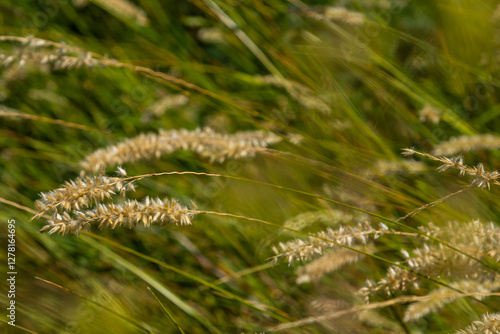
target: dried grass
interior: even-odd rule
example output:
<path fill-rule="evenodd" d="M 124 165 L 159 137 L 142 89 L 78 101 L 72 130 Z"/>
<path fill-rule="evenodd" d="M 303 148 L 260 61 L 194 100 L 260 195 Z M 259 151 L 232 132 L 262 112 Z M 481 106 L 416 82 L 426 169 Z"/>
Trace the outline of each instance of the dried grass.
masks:
<path fill-rule="evenodd" d="M 183 150 L 195 152 L 213 162 L 222 162 L 227 159 L 238 159 L 252 157 L 258 152 L 270 144 L 276 143 L 282 140 L 279 136 L 261 131 L 244 131 L 229 135 L 216 133 L 210 128 L 191 130 L 160 130 L 158 134 L 153 133 L 141 134 L 133 138 L 127 139 L 115 145 L 100 149 L 87 156 L 80 164 L 83 173 L 97 172 L 108 166 L 113 166 L 145 160 L 157 159 L 164 155 Z"/>

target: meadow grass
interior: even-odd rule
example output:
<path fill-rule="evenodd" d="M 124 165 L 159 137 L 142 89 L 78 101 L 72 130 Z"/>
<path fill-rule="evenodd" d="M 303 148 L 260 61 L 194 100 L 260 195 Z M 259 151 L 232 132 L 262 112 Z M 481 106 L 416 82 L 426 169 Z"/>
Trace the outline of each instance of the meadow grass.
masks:
<path fill-rule="evenodd" d="M 420 2 L 406 0 L 312 1 L 195 0 L 186 2 L 147 0 L 51 0 L 29 3 L 8 0 L 0 8 L 0 230 L 6 241 L 9 220 L 16 220 L 16 329 L 2 319 L 2 331 L 47 333 L 500 333 L 500 280 L 499 139 L 498 49 L 500 41 L 500 7 L 497 0 Z M 10 302 L 3 284 L 0 295 L 3 306 Z M 7 273 L 7 251 L 1 250 L 2 268 Z"/>

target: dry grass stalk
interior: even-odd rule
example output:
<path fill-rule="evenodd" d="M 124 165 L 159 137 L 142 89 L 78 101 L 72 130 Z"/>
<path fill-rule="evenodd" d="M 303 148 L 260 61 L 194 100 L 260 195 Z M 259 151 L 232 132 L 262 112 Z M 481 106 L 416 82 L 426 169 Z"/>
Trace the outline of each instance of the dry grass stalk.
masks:
<path fill-rule="evenodd" d="M 47 213 L 51 213 L 52 217 L 48 220 L 47 225 L 42 228 L 40 232 L 49 231 L 49 235 L 56 232 L 63 234 L 79 234 L 82 229 L 89 229 L 91 225 L 96 225 L 100 228 L 114 228 L 119 225 L 131 228 L 141 223 L 147 226 L 160 223 L 162 227 L 168 224 L 190 225 L 193 215 L 199 212 L 180 205 L 175 199 L 152 199 L 147 196 L 143 202 L 128 199 L 121 203 L 105 202 L 109 200 L 113 201 L 118 193 L 123 197 L 127 192 L 135 190 L 135 181 L 156 175 L 174 174 L 178 172 L 150 174 L 127 177 L 124 169 L 118 167 L 118 173 L 121 177 L 93 176 L 88 176 L 67 182 L 61 187 L 50 192 L 41 194 L 41 199 L 35 202 L 39 212 L 31 219 L 40 217 Z"/>
<path fill-rule="evenodd" d="M 409 173 L 411 174 L 416 173 L 422 172 L 426 170 L 426 166 L 421 162 L 413 160 L 403 161 L 399 161 L 379 160 L 374 163 L 373 168 L 362 170 L 359 175 L 365 178 L 372 178 L 379 175 L 389 175 Z"/>
<path fill-rule="evenodd" d="M 65 182 L 63 186 L 47 193 L 40 193 L 41 199 L 36 201 L 35 204 L 39 212 L 32 219 L 40 217 L 46 213 L 51 212 L 56 215 L 59 210 L 66 211 L 79 210 L 85 207 L 89 207 L 99 202 L 110 198 L 118 192 L 123 196 L 128 191 L 135 191 L 135 186 L 133 181 L 127 181 L 119 177 L 108 177 L 102 176 L 89 176 Z"/>
<path fill-rule="evenodd" d="M 457 334 L 493 334 L 500 333 L 500 313 L 495 313 L 491 314 L 483 314 L 481 321 L 475 321 L 464 330 L 460 330 L 454 333 Z"/>
<path fill-rule="evenodd" d="M 301 239 L 292 240 L 285 243 L 279 243 L 279 248 L 273 245 L 272 250 L 275 254 L 273 261 L 283 258 L 287 259 L 289 265 L 298 261 L 304 261 L 316 256 L 321 255 L 328 249 L 336 249 L 342 245 L 351 246 L 355 244 L 366 244 L 371 238 L 376 239 L 381 235 L 385 233 L 391 233 L 387 227 L 383 223 L 379 223 L 382 229 L 378 230 L 372 227 L 370 223 L 360 223 L 355 226 L 341 226 L 336 230 L 329 228 L 325 231 L 319 232 L 313 238 L 312 236 L 305 240 Z"/>
<path fill-rule="evenodd" d="M 412 211 L 404 216 L 401 217 L 396 220 L 398 222 L 402 221 L 419 213 L 422 211 L 435 206 L 436 205 L 441 203 L 452 197 L 464 192 L 474 187 L 473 183 L 469 185 L 455 192 L 449 194 L 440 198 L 435 201 L 428 203 L 417 208 Z"/>
<path fill-rule="evenodd" d="M 328 6 L 330 7 L 325 7 L 322 11 L 318 12 L 307 8 L 303 8 L 306 15 L 311 18 L 315 20 L 322 21 L 330 21 L 341 22 L 350 25 L 356 26 L 360 26 L 365 24 L 367 20 L 365 14 L 347 9 L 347 8 L 339 6 Z"/>
<path fill-rule="evenodd" d="M 127 0 L 89 0 L 115 15 L 124 19 L 130 20 L 134 20 L 137 25 L 141 26 L 145 26 L 149 25 L 149 19 L 144 11 L 131 2 Z"/>
<path fill-rule="evenodd" d="M 5 38 L 0 40 L 10 40 L 20 42 L 21 46 L 16 53 L 6 54 L 0 54 L 0 63 L 5 67 L 16 65 L 22 67 L 28 64 L 33 64 L 40 67 L 47 66 L 51 69 L 56 70 L 68 70 L 82 67 L 91 68 L 100 64 L 99 60 L 93 57 L 92 53 L 75 48 L 68 47 L 63 44 L 52 43 L 42 39 L 37 39 L 31 36 L 22 38 L 8 39 L 9 36 L 0 36 Z M 57 47 L 54 51 L 50 47 Z"/>
<path fill-rule="evenodd" d="M 402 253 L 407 257 L 404 265 L 425 277 L 439 278 L 444 277 L 456 280 L 469 279 L 473 280 L 486 281 L 500 278 L 498 273 L 490 270 L 472 258 L 441 245 L 430 245 L 424 242 L 423 247 L 413 250 L 412 255 L 403 249 Z M 446 241 L 475 258 L 489 257 L 496 261 L 500 261 L 500 229 L 493 223 L 482 223 L 477 220 L 468 223 L 450 222 L 444 228 L 440 228 L 431 223 L 426 227 L 421 227 L 422 232 L 435 238 Z M 389 295 L 395 291 L 403 291 L 411 287 L 419 289 L 420 276 L 396 266 L 391 266 L 388 270 L 386 276 L 376 283 L 368 279 L 366 286 L 358 292 L 366 298 L 371 294 L 384 291 Z"/>
<path fill-rule="evenodd" d="M 20 43 L 27 48 L 32 47 L 52 47 L 57 49 L 65 55 L 61 63 L 68 66 L 79 60 L 75 59 L 67 59 L 66 52 L 72 52 L 83 56 L 83 58 L 92 57 L 86 60 L 93 65 L 98 64 L 101 66 L 107 66 L 119 68 L 125 68 L 161 83 L 172 84 L 191 89 L 205 95 L 232 105 L 247 112 L 257 115 L 256 112 L 242 105 L 236 103 L 230 99 L 219 95 L 176 77 L 144 67 L 125 63 L 112 59 L 108 58 L 96 53 L 88 52 L 77 47 L 72 47 L 65 44 L 37 38 L 30 36 L 24 37 L 0 35 L 0 41 L 7 41 Z M 16 60 L 13 55 L 13 59 L 9 59 L 9 63 Z M 46 57 L 47 52 L 43 53 Z M 57 59 L 53 59 L 55 62 Z"/>
<path fill-rule="evenodd" d="M 197 35 L 200 40 L 205 43 L 212 44 L 225 44 L 227 43 L 222 29 L 215 27 L 211 27 L 209 28 L 202 28 L 198 30 Z"/>
<path fill-rule="evenodd" d="M 305 212 L 300 214 L 285 221 L 283 225 L 284 227 L 296 230 L 301 230 L 309 226 L 320 223 L 332 226 L 342 222 L 363 221 L 369 217 L 367 215 L 360 212 L 345 212 L 336 210 L 334 211 L 315 211 Z M 289 233 L 290 231 L 284 229 L 283 233 Z"/>
<path fill-rule="evenodd" d="M 310 307 L 319 313 L 323 314 L 328 313 L 334 312 L 339 310 L 343 310 L 349 308 L 350 305 L 345 301 L 340 299 L 329 299 L 322 297 L 319 298 L 315 300 L 314 300 L 310 303 Z"/>
<path fill-rule="evenodd" d="M 230 135 L 217 133 L 209 128 L 191 130 L 160 130 L 158 134 L 151 133 L 139 135 L 133 138 L 127 139 L 115 145 L 100 149 L 87 156 L 80 164 L 83 173 L 88 172 L 96 172 L 107 166 L 113 166 L 145 159 L 149 160 L 160 157 L 165 154 L 173 153 L 182 149 L 195 152 L 212 161 L 222 162 L 229 158 L 235 159 L 252 157 L 260 150 L 271 144 L 279 142 L 281 138 L 274 134 L 261 131 L 250 131 L 240 132 Z"/>
<path fill-rule="evenodd" d="M 427 121 L 432 123 L 437 124 L 439 123 L 442 112 L 438 109 L 429 105 L 425 105 L 424 108 L 419 111 L 419 119 L 422 123 L 423 122 Z"/>
<path fill-rule="evenodd" d="M 49 118 L 47 117 L 41 116 L 25 113 L 15 109 L 0 105 L 0 117 L 8 118 L 13 119 L 26 119 L 33 120 L 38 122 L 42 122 L 61 125 L 62 126 L 84 130 L 89 131 L 97 131 L 101 132 L 100 130 L 88 127 L 80 124 L 69 122 L 62 120 Z"/>
<path fill-rule="evenodd" d="M 405 311 L 404 318 L 405 321 L 411 321 L 420 319 L 426 315 L 437 311 L 446 305 L 456 300 L 457 298 L 450 297 L 446 298 L 441 296 L 449 293 L 450 289 L 446 287 L 441 287 L 434 290 L 427 295 L 437 297 L 431 299 L 414 303 L 407 307 Z M 481 281 L 467 279 L 450 283 L 450 286 L 460 291 L 468 293 L 475 292 L 484 293 L 488 293 L 498 289 L 500 286 L 500 280 L 491 280 Z M 477 297 L 480 300 L 484 297 Z"/>
<path fill-rule="evenodd" d="M 362 13 L 350 10 L 343 7 L 326 7 L 322 15 L 323 15 L 324 19 L 329 20 L 341 22 L 351 25 L 359 26 L 365 24 L 366 20 L 366 16 Z"/>
<path fill-rule="evenodd" d="M 49 235 L 58 231 L 61 234 L 74 234 L 78 235 L 82 229 L 88 229 L 92 225 L 98 225 L 99 228 L 114 228 L 117 226 L 124 226 L 132 228 L 141 223 L 145 226 L 149 226 L 155 223 L 160 223 L 163 228 L 167 224 L 173 224 L 190 225 L 192 216 L 197 212 L 180 205 L 175 199 L 170 200 L 166 198 L 162 200 L 158 198 L 154 199 L 147 197 L 142 203 L 135 200 L 128 200 L 121 204 L 98 204 L 96 208 L 84 211 L 73 211 L 72 214 L 65 212 L 62 215 L 57 212 L 39 232 L 44 232 L 48 230 Z"/>
<path fill-rule="evenodd" d="M 28 207 L 24 206 L 12 201 L 8 200 L 4 198 L 0 197 L 0 203 L 2 203 L 15 207 L 19 209 L 33 214 L 37 214 L 38 212 Z"/>
<path fill-rule="evenodd" d="M 341 248 L 328 252 L 319 258 L 296 270 L 297 276 L 297 284 L 301 284 L 320 280 L 325 274 L 339 269 L 345 265 L 358 261 L 366 255 L 347 249 Z"/>
<path fill-rule="evenodd" d="M 480 134 L 478 135 L 464 136 L 454 137 L 447 141 L 441 143 L 434 148 L 432 152 L 435 155 L 453 155 L 464 152 L 475 151 L 486 149 L 500 149 L 500 136 L 497 136 L 489 134 Z"/>
<path fill-rule="evenodd" d="M 411 155 L 415 154 L 431 159 L 431 160 L 441 162 L 442 164 L 438 169 L 439 172 L 444 171 L 450 168 L 458 169 L 460 171 L 460 175 L 464 175 L 466 174 L 474 176 L 474 178 L 471 182 L 472 185 L 477 187 L 490 189 L 490 184 L 500 185 L 500 182 L 496 180 L 500 179 L 500 173 L 497 171 L 490 172 L 485 170 L 484 165 L 481 163 L 474 167 L 469 167 L 463 163 L 463 157 L 460 156 L 451 158 L 445 157 L 437 157 L 433 155 L 426 153 L 419 152 L 415 150 L 410 148 L 411 149 L 403 149 L 405 155 Z"/>

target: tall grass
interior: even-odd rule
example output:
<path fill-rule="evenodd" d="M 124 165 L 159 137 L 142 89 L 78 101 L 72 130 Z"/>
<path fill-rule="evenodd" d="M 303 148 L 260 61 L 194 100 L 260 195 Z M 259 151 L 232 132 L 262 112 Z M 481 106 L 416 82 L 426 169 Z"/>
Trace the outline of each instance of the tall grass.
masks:
<path fill-rule="evenodd" d="M 238 1 L 199 0 L 187 2 L 95 0 L 85 1 L 8 2 L 2 6 L 0 46 L 0 230 L 6 236 L 8 220 L 16 219 L 17 331 L 41 333 L 270 333 L 499 333 L 500 230 L 498 134 L 498 2 L 489 0 L 478 3 L 459 1 Z M 4 285 L 0 294 L 2 305 L 9 302 Z M 6 250 L 0 256 L 7 273 Z M 16 330 L 2 321 L 5 331 Z"/>

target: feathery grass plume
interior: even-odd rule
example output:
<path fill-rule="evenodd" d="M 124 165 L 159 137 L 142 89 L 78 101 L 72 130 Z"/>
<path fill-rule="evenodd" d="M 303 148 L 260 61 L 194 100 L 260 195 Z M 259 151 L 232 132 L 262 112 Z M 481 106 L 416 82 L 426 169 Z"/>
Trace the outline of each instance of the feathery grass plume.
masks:
<path fill-rule="evenodd" d="M 443 277 L 450 278 L 455 280 L 468 279 L 483 281 L 498 279 L 499 274 L 484 267 L 478 262 L 473 259 L 440 244 L 436 245 L 430 245 L 424 242 L 423 247 L 412 250 L 413 256 L 403 249 L 402 253 L 406 256 L 405 265 L 414 271 L 426 277 L 438 278 Z M 478 258 L 489 257 L 498 262 L 500 258 L 500 228 L 491 222 L 487 224 L 476 220 L 471 222 L 463 223 L 454 221 L 441 228 L 431 223 L 426 227 L 420 227 L 420 230 L 428 235 L 445 241 L 466 252 L 473 257 Z M 420 276 L 396 266 L 390 266 L 385 277 L 376 283 L 370 280 L 367 281 L 366 286 L 360 289 L 358 293 L 368 298 L 369 294 L 374 294 L 380 291 L 384 291 L 388 294 L 394 291 L 403 291 L 411 287 L 418 290 L 419 286 Z"/>
<path fill-rule="evenodd" d="M 438 109 L 432 106 L 428 105 L 426 105 L 418 112 L 419 114 L 419 118 L 420 122 L 425 122 L 427 121 L 432 123 L 437 124 L 439 123 L 442 112 Z"/>
<path fill-rule="evenodd" d="M 284 135 L 290 142 L 291 143 L 295 145 L 299 145 L 300 144 L 304 141 L 304 137 L 302 135 L 294 133 L 285 133 Z"/>
<path fill-rule="evenodd" d="M 4 53 L 4 51 L 0 51 L 0 64 L 5 67 L 8 67 L 16 64 L 20 67 L 24 67 L 26 63 L 31 61 L 39 65 L 46 63 L 47 52 L 38 52 L 37 48 L 49 47 L 53 45 L 49 42 L 41 39 L 37 39 L 32 36 L 20 37 L 0 36 L 0 41 L 15 41 L 20 43 L 19 48 L 15 49 L 15 52 L 11 51 L 10 53 Z"/>
<path fill-rule="evenodd" d="M 329 114 L 332 111 L 329 105 L 319 98 L 310 88 L 299 83 L 291 80 L 279 79 L 271 75 L 266 75 L 264 76 L 256 76 L 255 78 L 259 80 L 263 84 L 271 85 L 277 87 L 281 87 L 286 89 L 296 101 L 306 108 L 311 109 L 317 110 L 325 114 Z"/>
<path fill-rule="evenodd" d="M 448 295 L 451 290 L 447 287 L 441 287 L 434 290 L 427 295 L 436 297 L 428 300 L 416 302 L 407 307 L 405 311 L 404 318 L 405 321 L 411 321 L 420 319 L 426 315 L 437 311 L 458 298 L 454 297 L 442 297 Z M 466 279 L 448 284 L 452 287 L 460 291 L 467 293 L 476 292 L 485 294 L 496 290 L 500 287 L 500 280 L 491 280 L 481 281 Z M 485 297 L 476 297 L 480 300 Z"/>
<path fill-rule="evenodd" d="M 205 43 L 210 44 L 227 44 L 226 39 L 224 36 L 223 30 L 219 28 L 215 27 L 211 27 L 209 28 L 202 28 L 198 30 L 197 35 L 200 40 Z"/>
<path fill-rule="evenodd" d="M 360 172 L 360 176 L 367 178 L 372 178 L 378 175 L 388 175 L 408 173 L 412 174 L 422 172 L 426 170 L 426 166 L 421 162 L 413 160 L 402 161 L 379 160 L 374 163 L 372 168 L 363 170 Z"/>
<path fill-rule="evenodd" d="M 475 321 L 470 324 L 466 329 L 462 330 L 456 331 L 455 334 L 493 334 L 500 333 L 500 313 L 495 313 L 491 314 L 483 314 L 481 321 Z"/>
<path fill-rule="evenodd" d="M 359 26 L 363 25 L 366 21 L 366 16 L 362 13 L 350 10 L 343 7 L 326 7 L 322 14 L 325 19 L 345 23 L 350 25 Z"/>
<path fill-rule="evenodd" d="M 103 66 L 98 59 L 94 58 L 92 53 L 83 50 L 79 48 L 69 46 L 63 43 L 57 43 L 47 40 L 36 38 L 30 35 L 25 37 L 11 36 L 4 36 L 0 35 L 0 41 L 17 42 L 21 45 L 9 53 L 0 53 L 0 64 L 6 67 L 17 65 L 20 68 L 28 64 L 33 64 L 40 68 L 54 69 L 57 70 L 85 67 L 91 68 L 99 64 Z"/>
<path fill-rule="evenodd" d="M 366 192 L 362 193 L 362 192 L 353 188 L 350 183 L 348 184 L 341 184 L 333 185 L 330 183 L 324 183 L 321 188 L 326 196 L 341 202 L 352 205 L 367 211 L 374 212 L 378 210 L 373 200 L 366 196 Z"/>
<path fill-rule="evenodd" d="M 500 149 L 500 136 L 497 136 L 489 134 L 480 134 L 477 135 L 453 137 L 449 140 L 441 143 L 434 148 L 432 152 L 435 155 L 453 155 L 464 152 L 475 151 L 486 149 Z"/>
<path fill-rule="evenodd" d="M 289 219 L 284 222 L 283 226 L 289 228 L 296 230 L 301 230 L 311 225 L 321 223 L 325 225 L 335 225 L 341 222 L 362 221 L 366 220 L 369 216 L 365 214 L 360 212 L 353 212 L 351 213 L 338 210 L 332 211 L 315 211 L 305 212 L 298 215 Z M 283 233 L 288 233 L 291 231 L 283 230 Z"/>
<path fill-rule="evenodd" d="M 350 25 L 356 26 L 360 26 L 365 24 L 367 20 L 365 15 L 363 13 L 350 10 L 344 7 L 338 6 L 327 6 L 322 11 L 306 10 L 304 9 L 307 16 L 315 20 L 333 21 L 340 22 Z"/>
<path fill-rule="evenodd" d="M 302 267 L 299 267 L 296 271 L 297 276 L 296 284 L 301 284 L 319 280 L 326 274 L 339 269 L 345 265 L 356 262 L 362 259 L 366 255 L 344 248 L 339 248 L 328 252 L 319 258 L 309 263 Z"/>
<path fill-rule="evenodd" d="M 236 159 L 253 157 L 257 151 L 281 140 L 281 137 L 274 134 L 261 131 L 243 131 L 232 134 L 219 134 L 209 128 L 199 129 L 193 131 L 183 130 L 166 130 L 160 129 L 159 134 L 152 133 L 142 134 L 123 141 L 115 145 L 99 149 L 86 157 L 80 164 L 83 173 L 99 171 L 107 166 L 119 165 L 140 160 L 150 160 L 182 149 L 195 152 L 211 161 L 223 162 L 227 158 Z"/>
<path fill-rule="evenodd" d="M 189 98 L 185 95 L 181 94 L 174 95 L 168 95 L 162 98 L 144 110 L 142 114 L 141 120 L 146 123 L 150 122 L 155 118 L 162 116 L 167 110 L 172 109 L 178 108 L 185 105 L 189 102 Z"/>
<path fill-rule="evenodd" d="M 334 312 L 338 310 L 345 309 L 349 308 L 351 306 L 346 301 L 339 299 L 331 299 L 323 297 L 319 297 L 319 298 L 314 300 L 310 302 L 310 307 L 316 311 L 322 314 Z"/>
<path fill-rule="evenodd" d="M 23 67 L 28 64 L 32 64 L 43 67 L 47 66 L 52 70 L 66 70 L 83 67 L 91 68 L 100 64 L 99 60 L 94 58 L 92 54 L 77 48 L 67 46 L 59 43 L 55 43 L 41 39 L 35 38 L 32 36 L 23 37 L 1 36 L 0 41 L 16 41 L 21 43 L 20 47 L 15 51 L 8 54 L 0 53 L 0 63 L 5 67 L 16 65 L 19 67 Z"/>
<path fill-rule="evenodd" d="M 149 26 L 149 19 L 144 11 L 131 2 L 127 0 L 89 0 L 92 2 L 101 7 L 105 10 L 116 16 L 126 20 L 133 20 L 137 25 L 142 26 Z"/>
<path fill-rule="evenodd" d="M 28 93 L 29 98 L 33 99 L 34 100 L 44 100 L 59 106 L 66 106 L 70 104 L 69 100 L 62 96 L 48 89 L 30 89 Z"/>
<path fill-rule="evenodd" d="M 88 176 L 65 182 L 63 186 L 47 193 L 40 193 L 41 199 L 36 201 L 35 204 L 39 212 L 32 219 L 38 218 L 48 212 L 52 212 L 53 214 L 57 214 L 59 210 L 66 211 L 79 210 L 85 207 L 89 207 L 102 200 L 109 199 L 118 192 L 123 196 L 128 191 L 135 191 L 134 180 L 126 181 L 120 177 L 109 177 L 101 175 L 99 176 Z"/>
<path fill-rule="evenodd" d="M 464 164 L 461 156 L 449 158 L 444 156 L 443 157 L 439 157 L 426 153 L 419 152 L 411 148 L 405 148 L 403 154 L 408 156 L 414 154 L 422 156 L 442 163 L 442 165 L 436 169 L 441 172 L 451 168 L 458 169 L 461 176 L 466 174 L 474 176 L 474 178 L 471 182 L 471 185 L 482 188 L 486 188 L 490 189 L 490 184 L 499 185 L 500 173 L 497 171 L 490 172 L 485 170 L 484 165 L 481 163 L 474 167 L 470 167 Z"/>
<path fill-rule="evenodd" d="M 149 226 L 155 223 L 160 223 L 161 227 L 171 224 L 190 225 L 192 216 L 197 212 L 180 205 L 174 198 L 170 200 L 166 198 L 162 200 L 158 198 L 154 199 L 147 197 L 142 203 L 135 200 L 128 200 L 121 204 L 110 203 L 108 204 L 97 204 L 96 208 L 90 210 L 82 211 L 75 210 L 70 215 L 67 211 L 62 214 L 56 213 L 48 220 L 48 224 L 39 231 L 44 232 L 49 230 L 49 234 L 57 232 L 61 234 L 74 234 L 78 235 L 82 229 L 89 229 L 91 225 L 98 225 L 99 229 L 106 228 L 115 228 L 117 225 L 132 228 L 141 223 L 145 226 Z"/>
<path fill-rule="evenodd" d="M 385 233 L 391 233 L 386 225 L 380 222 L 380 230 L 374 229 L 368 221 L 364 223 L 359 223 L 355 226 L 341 226 L 336 230 L 329 228 L 325 231 L 315 234 L 316 237 L 310 237 L 307 239 L 299 239 L 293 240 L 283 243 L 279 243 L 279 248 L 273 245 L 272 250 L 275 254 L 273 261 L 277 261 L 282 258 L 286 259 L 290 265 L 298 261 L 304 261 L 322 254 L 327 250 L 332 249 L 338 249 L 339 245 L 344 245 L 351 246 L 357 244 L 366 244 L 371 238 L 376 239 L 381 235 Z"/>
<path fill-rule="evenodd" d="M 394 291 L 405 291 L 409 286 L 413 286 L 414 289 L 418 290 L 419 286 L 419 277 L 412 273 L 404 270 L 396 266 L 391 266 L 387 271 L 386 277 L 382 279 L 376 283 L 373 280 L 369 279 L 366 281 L 365 286 L 358 290 L 358 294 L 365 297 L 365 303 L 369 303 L 369 296 L 374 294 L 380 291 L 385 291 L 389 295 Z"/>
<path fill-rule="evenodd" d="M 164 84 L 173 84 L 193 90 L 205 95 L 235 106 L 243 110 L 251 110 L 241 105 L 237 105 L 230 99 L 221 96 L 188 82 L 171 75 L 168 75 L 162 72 L 156 71 L 146 67 L 124 63 L 92 52 L 88 52 L 76 47 L 71 47 L 65 44 L 31 37 L 21 37 L 0 35 L 0 41 L 18 42 L 24 44 L 28 43 L 33 44 L 52 47 L 57 49 L 59 54 L 63 54 L 70 52 L 82 55 L 83 60 L 75 57 L 69 57 L 65 55 L 56 57 L 44 54 L 42 58 L 45 65 L 49 60 L 53 63 L 52 67 L 59 69 L 66 69 L 81 66 L 91 67 L 96 65 L 127 69 L 133 71 L 138 74 L 147 77 Z M 16 57 L 7 56 L 5 57 L 0 57 L 0 64 L 4 61 L 12 62 Z M 41 66 L 41 60 L 37 63 Z"/>

